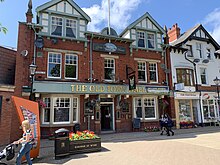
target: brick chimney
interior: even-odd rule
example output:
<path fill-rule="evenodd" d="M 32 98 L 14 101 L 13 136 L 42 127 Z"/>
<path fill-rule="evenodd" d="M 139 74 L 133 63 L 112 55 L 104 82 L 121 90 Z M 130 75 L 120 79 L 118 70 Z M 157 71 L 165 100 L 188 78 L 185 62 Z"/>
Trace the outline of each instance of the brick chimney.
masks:
<path fill-rule="evenodd" d="M 172 28 L 169 28 L 168 33 L 169 38 L 169 42 L 172 42 L 178 39 L 180 35 L 180 28 L 179 28 L 177 23 L 173 25 Z"/>
<path fill-rule="evenodd" d="M 26 13 L 26 22 L 28 23 L 32 23 L 33 14 L 32 13 L 32 0 L 29 0 L 28 7 L 28 11 Z"/>

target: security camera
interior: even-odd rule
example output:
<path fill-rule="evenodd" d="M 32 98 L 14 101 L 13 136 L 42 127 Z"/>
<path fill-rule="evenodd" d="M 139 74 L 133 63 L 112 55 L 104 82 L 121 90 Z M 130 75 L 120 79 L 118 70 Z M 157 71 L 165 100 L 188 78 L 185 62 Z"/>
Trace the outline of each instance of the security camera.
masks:
<path fill-rule="evenodd" d="M 28 55 L 28 51 L 27 50 L 23 50 L 22 52 L 21 50 L 21 55 L 25 57 Z"/>

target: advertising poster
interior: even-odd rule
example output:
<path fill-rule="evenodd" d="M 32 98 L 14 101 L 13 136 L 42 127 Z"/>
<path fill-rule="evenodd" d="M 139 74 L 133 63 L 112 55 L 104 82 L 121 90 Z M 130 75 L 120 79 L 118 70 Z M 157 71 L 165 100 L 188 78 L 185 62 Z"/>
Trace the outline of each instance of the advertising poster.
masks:
<path fill-rule="evenodd" d="M 32 149 L 30 154 L 31 158 L 35 158 L 39 156 L 40 142 L 40 125 L 39 114 L 39 110 L 38 103 L 36 102 L 21 98 L 13 96 L 12 95 L 12 99 L 16 109 L 20 122 L 21 123 L 25 120 L 29 120 L 31 128 L 31 130 L 35 139 L 35 144 Z"/>

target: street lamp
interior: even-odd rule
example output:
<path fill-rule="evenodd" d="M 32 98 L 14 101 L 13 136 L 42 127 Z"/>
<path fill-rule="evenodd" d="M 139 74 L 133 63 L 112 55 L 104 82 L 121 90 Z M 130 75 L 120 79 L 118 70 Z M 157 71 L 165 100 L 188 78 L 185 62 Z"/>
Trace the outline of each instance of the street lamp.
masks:
<path fill-rule="evenodd" d="M 31 89 L 29 99 L 32 100 L 33 100 L 32 96 L 33 90 L 33 82 L 35 73 L 37 66 L 36 65 L 32 63 L 33 64 L 29 65 L 30 76 L 31 80 Z"/>
<path fill-rule="evenodd" d="M 217 77 L 213 80 L 216 85 L 217 89 L 217 101 L 219 107 L 219 89 L 220 79 L 216 76 Z"/>

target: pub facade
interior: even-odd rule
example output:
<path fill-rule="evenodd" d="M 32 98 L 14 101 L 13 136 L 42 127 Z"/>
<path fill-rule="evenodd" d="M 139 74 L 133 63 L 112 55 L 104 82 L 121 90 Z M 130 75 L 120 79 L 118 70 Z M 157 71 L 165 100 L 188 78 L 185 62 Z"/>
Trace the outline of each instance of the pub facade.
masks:
<path fill-rule="evenodd" d="M 148 12 L 131 24 L 119 35 L 115 30 L 109 27 L 103 29 L 100 33 L 87 31 L 87 24 L 92 21 L 88 15 L 72 0 L 54 0 L 37 7 L 37 23 L 32 23 L 32 5 L 30 0 L 26 16 L 28 21 L 19 23 L 18 52 L 26 49 L 29 53 L 26 57 L 18 56 L 16 72 L 23 73 L 16 77 L 17 95 L 28 98 L 29 97 L 39 102 L 40 108 L 41 132 L 43 137 L 47 137 L 57 129 L 63 127 L 73 131 L 74 124 L 80 124 L 80 130 L 90 129 L 97 133 L 112 132 L 126 132 L 133 131 L 133 122 L 134 118 L 140 118 L 140 126 L 139 130 L 143 130 L 147 127 L 159 127 L 159 117 L 163 112 L 164 109 L 171 105 L 163 106 L 162 104 L 164 100 L 168 101 L 169 90 L 166 80 L 166 75 L 164 69 L 165 62 L 163 50 L 161 45 L 163 44 L 162 37 L 165 32 Z M 28 71 L 28 66 L 32 64 L 38 66 L 31 82 L 28 78 L 30 75 Z"/>

